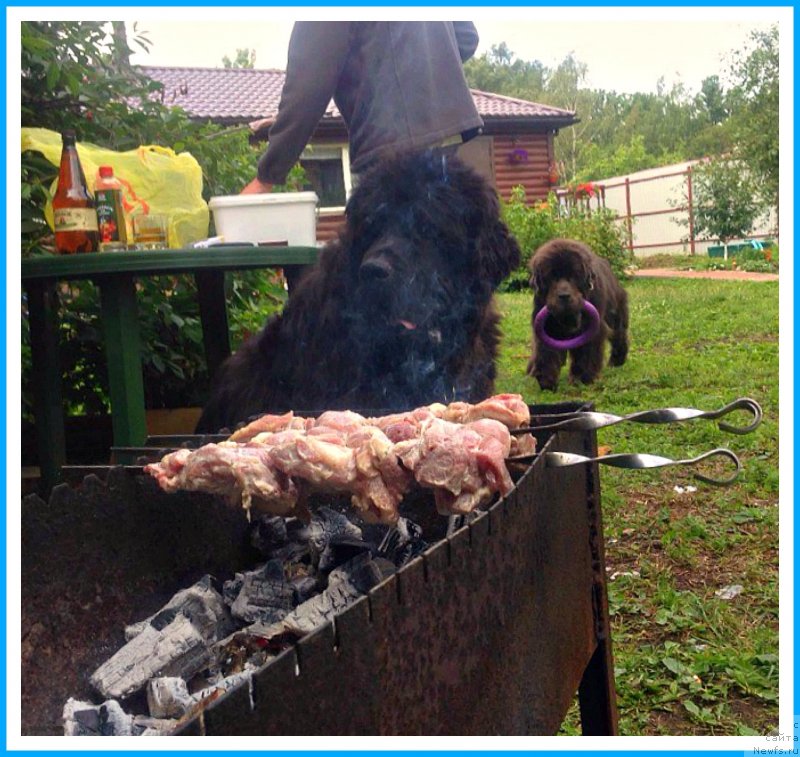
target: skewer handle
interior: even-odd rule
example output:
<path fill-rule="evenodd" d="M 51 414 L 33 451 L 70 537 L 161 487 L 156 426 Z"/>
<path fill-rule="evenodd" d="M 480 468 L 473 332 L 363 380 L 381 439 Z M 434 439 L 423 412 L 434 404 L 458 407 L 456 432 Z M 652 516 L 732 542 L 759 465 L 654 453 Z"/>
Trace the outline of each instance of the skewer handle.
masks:
<path fill-rule="evenodd" d="M 718 424 L 720 430 L 739 435 L 750 433 L 760 425 L 763 417 L 762 407 L 754 400 L 749 398 L 739 398 L 715 411 L 704 411 L 691 408 L 665 408 L 642 411 L 623 416 L 600 412 L 588 411 L 565 414 L 558 420 L 545 424 L 514 429 L 510 432 L 515 435 L 538 431 L 562 429 L 579 431 L 584 430 L 594 430 L 627 421 L 652 424 L 662 424 L 697 419 L 718 419 L 736 410 L 744 410 L 752 414 L 753 420 L 745 426 L 735 426 L 724 421 Z"/>
<path fill-rule="evenodd" d="M 732 474 L 725 478 L 718 479 L 698 472 L 694 472 L 694 477 L 703 482 L 714 485 L 725 486 L 732 484 L 738 477 L 742 468 L 740 460 L 733 452 L 725 448 L 717 448 L 693 458 L 677 460 L 656 455 L 635 453 L 627 454 L 614 454 L 596 457 L 588 457 L 572 453 L 558 452 L 549 452 L 544 454 L 547 467 L 564 467 L 583 464 L 596 463 L 622 468 L 633 469 L 642 469 L 681 465 L 694 465 L 713 457 L 722 457 L 732 462 L 735 468 Z"/>

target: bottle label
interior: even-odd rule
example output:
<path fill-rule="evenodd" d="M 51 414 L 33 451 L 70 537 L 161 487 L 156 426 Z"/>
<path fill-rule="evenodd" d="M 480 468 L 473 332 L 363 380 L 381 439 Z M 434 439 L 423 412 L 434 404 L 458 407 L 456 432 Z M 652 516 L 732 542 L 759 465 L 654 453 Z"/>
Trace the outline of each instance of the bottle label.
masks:
<path fill-rule="evenodd" d="M 100 234 L 100 242 L 107 242 L 120 241 L 121 220 L 124 224 L 124 219 L 120 219 L 118 196 L 118 191 L 112 190 L 97 190 L 95 193 L 95 198 L 98 227 Z"/>
<path fill-rule="evenodd" d="M 91 208 L 62 208 L 60 209 L 54 209 L 54 226 L 56 232 L 75 231 L 98 231 L 97 216 L 95 210 Z"/>

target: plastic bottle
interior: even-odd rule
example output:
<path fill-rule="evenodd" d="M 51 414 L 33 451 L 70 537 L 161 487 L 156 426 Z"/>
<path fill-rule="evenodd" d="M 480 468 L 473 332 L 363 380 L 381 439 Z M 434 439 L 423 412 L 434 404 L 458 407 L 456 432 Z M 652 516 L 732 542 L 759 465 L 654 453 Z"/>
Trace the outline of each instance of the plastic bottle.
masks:
<path fill-rule="evenodd" d="M 99 250 L 104 251 L 125 250 L 128 246 L 128 238 L 122 198 L 122 185 L 114 175 L 112 166 L 103 165 L 99 167 L 95 187 L 95 198 L 99 236 Z"/>
<path fill-rule="evenodd" d="M 75 131 L 68 130 L 62 133 L 62 151 L 57 188 L 52 202 L 54 214 L 55 242 L 56 249 L 59 253 L 70 254 L 96 251 L 98 247 L 98 226 L 94 200 L 89 192 L 77 152 Z"/>

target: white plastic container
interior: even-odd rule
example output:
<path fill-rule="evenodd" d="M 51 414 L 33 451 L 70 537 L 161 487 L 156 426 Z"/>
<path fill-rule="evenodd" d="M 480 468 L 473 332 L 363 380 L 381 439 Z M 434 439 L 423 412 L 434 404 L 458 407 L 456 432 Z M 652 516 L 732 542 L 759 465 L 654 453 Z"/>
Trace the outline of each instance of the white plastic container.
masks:
<path fill-rule="evenodd" d="M 290 246 L 316 246 L 317 195 L 313 192 L 296 192 L 292 193 L 267 193 L 221 196 L 210 198 L 209 207 L 212 211 L 217 235 L 223 236 L 225 243 L 283 244 Z"/>

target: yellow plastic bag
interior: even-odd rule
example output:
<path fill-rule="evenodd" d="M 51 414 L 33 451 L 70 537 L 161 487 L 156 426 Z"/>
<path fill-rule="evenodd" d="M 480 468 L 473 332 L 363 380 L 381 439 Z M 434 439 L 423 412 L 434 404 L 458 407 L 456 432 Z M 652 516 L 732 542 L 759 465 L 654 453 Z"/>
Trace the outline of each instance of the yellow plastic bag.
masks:
<path fill-rule="evenodd" d="M 78 154 L 89 188 L 93 192 L 99 165 L 110 165 L 123 187 L 123 202 L 127 216 L 143 213 L 162 214 L 169 216 L 169 246 L 175 248 L 183 247 L 209 236 L 209 212 L 207 204 L 202 197 L 202 170 L 194 157 L 186 152 L 176 154 L 172 149 L 151 145 L 124 152 L 118 152 L 86 142 L 77 143 Z M 45 128 L 22 128 L 22 151 L 31 150 L 39 152 L 55 166 L 59 166 L 62 148 L 61 135 Z M 52 206 L 48 203 L 45 213 L 46 221 L 53 227 Z"/>

